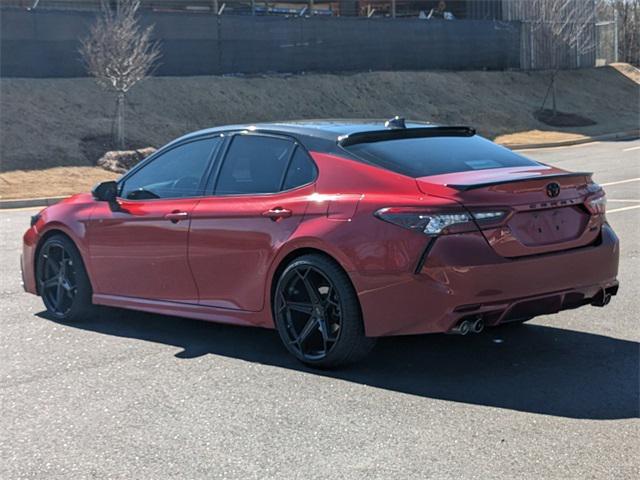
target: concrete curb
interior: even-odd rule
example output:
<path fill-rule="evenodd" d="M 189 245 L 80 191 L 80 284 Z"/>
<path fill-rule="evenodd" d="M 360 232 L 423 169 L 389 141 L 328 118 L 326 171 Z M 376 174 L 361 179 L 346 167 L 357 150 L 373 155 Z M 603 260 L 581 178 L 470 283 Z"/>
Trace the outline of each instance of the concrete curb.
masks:
<path fill-rule="evenodd" d="M 546 143 L 530 144 L 510 144 L 502 145 L 512 150 L 519 150 L 532 149 L 547 148 L 569 146 L 584 144 L 600 141 L 629 140 L 640 138 L 640 129 L 627 131 L 584 138 L 580 139 L 563 141 Z"/>
<path fill-rule="evenodd" d="M 12 209 L 34 207 L 44 207 L 52 205 L 68 197 L 69 196 L 62 196 L 58 197 L 39 198 L 25 199 L 20 199 L 0 200 L 0 209 Z"/>
<path fill-rule="evenodd" d="M 564 141 L 551 143 L 503 145 L 513 150 L 519 150 L 545 148 L 568 146 L 583 144 L 599 141 L 626 140 L 640 138 L 640 129 L 609 134 L 568 141 Z M 34 207 L 43 207 L 55 204 L 69 196 L 62 196 L 60 197 L 36 198 L 30 199 L 0 200 L 0 209 L 12 209 Z"/>

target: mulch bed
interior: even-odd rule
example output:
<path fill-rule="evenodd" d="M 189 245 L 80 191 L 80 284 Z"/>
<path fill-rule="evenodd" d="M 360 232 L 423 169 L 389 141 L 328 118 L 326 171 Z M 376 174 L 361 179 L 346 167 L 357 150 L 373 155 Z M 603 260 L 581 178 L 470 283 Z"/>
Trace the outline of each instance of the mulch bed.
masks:
<path fill-rule="evenodd" d="M 596 122 L 586 117 L 576 114 L 558 111 L 555 112 L 551 109 L 543 109 L 534 112 L 534 117 L 539 121 L 547 125 L 557 127 L 580 127 L 596 125 Z"/>

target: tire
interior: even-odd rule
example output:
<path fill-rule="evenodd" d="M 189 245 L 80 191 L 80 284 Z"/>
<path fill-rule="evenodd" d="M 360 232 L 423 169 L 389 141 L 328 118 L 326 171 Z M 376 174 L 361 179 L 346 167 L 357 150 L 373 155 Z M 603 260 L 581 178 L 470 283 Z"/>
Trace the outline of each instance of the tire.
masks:
<path fill-rule="evenodd" d="M 67 236 L 57 234 L 47 238 L 39 249 L 36 267 L 36 279 L 38 286 L 38 291 L 49 314 L 57 320 L 68 322 L 76 322 L 85 319 L 95 313 L 95 306 L 91 303 L 92 289 L 81 256 L 73 242 Z"/>
<path fill-rule="evenodd" d="M 320 254 L 307 254 L 296 259 L 287 266 L 279 277 L 275 290 L 272 304 L 274 321 L 281 339 L 287 350 L 303 363 L 318 368 L 334 368 L 354 363 L 365 357 L 375 345 L 375 339 L 366 337 L 358 298 L 348 276 L 336 262 Z"/>

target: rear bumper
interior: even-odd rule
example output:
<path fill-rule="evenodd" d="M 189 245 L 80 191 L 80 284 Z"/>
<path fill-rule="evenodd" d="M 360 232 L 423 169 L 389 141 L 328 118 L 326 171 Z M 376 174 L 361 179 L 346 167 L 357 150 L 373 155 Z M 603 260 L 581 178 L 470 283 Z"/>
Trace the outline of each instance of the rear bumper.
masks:
<path fill-rule="evenodd" d="M 366 335 L 375 336 L 447 332 L 464 318 L 482 316 L 487 324 L 491 325 L 551 313 L 592 303 L 605 293 L 615 296 L 618 285 L 617 278 L 619 251 L 619 242 L 611 227 L 605 224 L 598 242 L 594 245 L 567 251 L 515 259 L 499 257 L 480 234 L 453 235 L 439 238 L 431 247 L 419 273 L 412 272 L 390 275 L 362 275 L 352 271 L 352 279 L 357 289 L 364 316 Z"/>

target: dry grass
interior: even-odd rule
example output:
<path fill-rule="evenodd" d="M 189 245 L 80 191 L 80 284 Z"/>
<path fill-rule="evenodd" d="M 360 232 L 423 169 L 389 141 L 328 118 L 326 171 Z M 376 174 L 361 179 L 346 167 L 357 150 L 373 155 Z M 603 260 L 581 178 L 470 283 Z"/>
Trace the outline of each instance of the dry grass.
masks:
<path fill-rule="evenodd" d="M 496 142 L 506 146 L 529 144 L 535 144 L 552 143 L 569 141 L 584 140 L 590 137 L 580 134 L 555 131 L 551 131 L 531 130 L 509 134 L 500 135 L 495 138 Z"/>
<path fill-rule="evenodd" d="M 133 148 L 159 146 L 187 132 L 216 125 L 301 118 L 389 118 L 394 115 L 443 124 L 464 124 L 474 126 L 487 137 L 537 130 L 589 136 L 637 128 L 639 85 L 617 69 L 605 67 L 561 72 L 558 77 L 558 109 L 592 118 L 598 125 L 557 130 L 540 123 L 532 114 L 540 108 L 548 86 L 549 72 L 376 72 L 351 74 L 275 75 L 236 77 L 153 77 L 131 90 L 127 106 L 128 137 Z M 91 78 L 59 79 L 1 78 L 0 83 L 0 171 L 39 169 L 61 166 L 95 166 L 98 158 L 112 148 L 95 141 L 110 134 L 115 103 L 113 97 L 102 91 Z"/>
<path fill-rule="evenodd" d="M 610 66 L 615 69 L 623 75 L 636 83 L 640 84 L 640 70 L 634 66 L 627 63 L 615 63 Z"/>
<path fill-rule="evenodd" d="M 97 167 L 57 167 L 48 169 L 27 171 L 18 170 L 9 172 L 0 173 L 0 199 L 36 198 L 73 195 L 71 194 L 82 192 L 88 192 L 97 182 L 115 179 L 120 175 Z"/>

